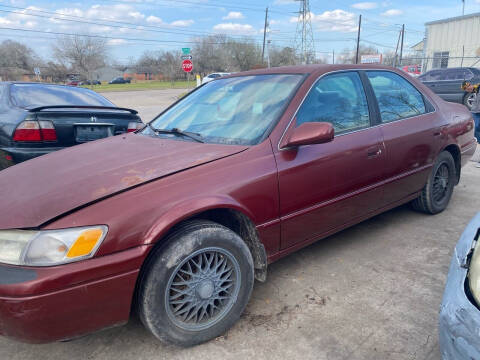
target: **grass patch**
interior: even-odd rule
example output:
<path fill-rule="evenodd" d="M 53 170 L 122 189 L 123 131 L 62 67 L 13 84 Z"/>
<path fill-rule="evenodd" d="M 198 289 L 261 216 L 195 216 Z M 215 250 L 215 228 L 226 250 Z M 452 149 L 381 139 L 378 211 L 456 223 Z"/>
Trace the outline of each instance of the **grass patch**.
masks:
<path fill-rule="evenodd" d="M 167 81 L 146 81 L 144 82 L 137 82 L 128 84 L 110 84 L 106 83 L 99 85 L 89 85 L 81 86 L 86 88 L 91 89 L 97 92 L 107 92 L 130 91 L 155 90 L 158 89 L 193 89 L 196 85 L 196 81 L 177 81 L 173 82 Z"/>

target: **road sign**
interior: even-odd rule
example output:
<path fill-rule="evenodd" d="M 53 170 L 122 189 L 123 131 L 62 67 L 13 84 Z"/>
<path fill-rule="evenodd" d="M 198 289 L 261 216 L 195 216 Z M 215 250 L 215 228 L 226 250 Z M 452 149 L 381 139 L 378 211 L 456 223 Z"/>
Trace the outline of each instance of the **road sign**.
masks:
<path fill-rule="evenodd" d="M 192 71 L 193 69 L 193 64 L 191 60 L 183 60 L 182 64 L 182 68 L 184 71 L 188 73 Z"/>
<path fill-rule="evenodd" d="M 182 53 L 186 55 L 190 54 L 190 48 L 182 48 Z"/>
<path fill-rule="evenodd" d="M 361 63 L 364 64 L 381 64 L 382 62 L 382 54 L 371 54 L 369 55 L 361 55 Z"/>
<path fill-rule="evenodd" d="M 192 55 L 182 55 L 181 58 L 183 60 L 191 60 L 193 59 Z"/>
<path fill-rule="evenodd" d="M 35 67 L 34 70 L 35 75 L 37 75 L 37 76 L 41 75 L 41 72 L 39 67 Z"/>

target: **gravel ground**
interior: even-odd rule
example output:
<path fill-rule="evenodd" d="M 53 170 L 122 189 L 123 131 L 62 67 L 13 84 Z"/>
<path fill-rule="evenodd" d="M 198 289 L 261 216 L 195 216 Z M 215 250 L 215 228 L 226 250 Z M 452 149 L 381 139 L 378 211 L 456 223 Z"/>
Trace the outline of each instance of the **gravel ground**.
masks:
<path fill-rule="evenodd" d="M 178 96 L 189 90 L 183 89 L 167 89 L 165 90 L 131 91 L 125 92 L 111 92 L 103 93 L 101 94 L 111 101 L 116 105 L 122 107 L 132 108 L 138 111 L 140 116 L 144 122 L 150 121 L 164 109 L 177 100 Z"/>

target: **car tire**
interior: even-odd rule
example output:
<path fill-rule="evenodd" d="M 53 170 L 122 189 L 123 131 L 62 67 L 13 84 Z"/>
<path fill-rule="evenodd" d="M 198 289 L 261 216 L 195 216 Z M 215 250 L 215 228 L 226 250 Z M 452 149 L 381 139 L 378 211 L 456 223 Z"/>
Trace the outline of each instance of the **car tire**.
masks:
<path fill-rule="evenodd" d="M 463 104 L 469 109 L 467 110 L 471 110 L 472 107 L 472 103 L 477 95 L 476 93 L 466 93 L 464 96 L 463 100 Z"/>
<path fill-rule="evenodd" d="M 443 151 L 439 155 L 433 167 L 426 184 L 423 189 L 419 197 L 412 201 L 412 205 L 415 210 L 430 214 L 436 214 L 442 212 L 447 206 L 450 200 L 456 180 L 456 169 L 454 160 L 451 154 L 447 151 Z"/>
<path fill-rule="evenodd" d="M 246 244 L 236 233 L 221 225 L 210 221 L 195 220 L 184 224 L 171 233 L 165 240 L 164 245 L 156 248 L 145 265 L 138 290 L 138 313 L 143 324 L 152 334 L 162 341 L 186 347 L 206 342 L 223 334 L 239 319 L 249 301 L 254 281 L 254 268 L 252 256 Z"/>

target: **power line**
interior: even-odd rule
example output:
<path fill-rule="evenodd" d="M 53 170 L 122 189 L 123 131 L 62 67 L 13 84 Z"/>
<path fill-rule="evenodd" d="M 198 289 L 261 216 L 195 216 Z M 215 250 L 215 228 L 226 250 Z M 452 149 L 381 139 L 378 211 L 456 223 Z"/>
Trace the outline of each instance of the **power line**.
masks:
<path fill-rule="evenodd" d="M 175 0 L 175 3 L 185 4 L 198 6 L 218 8 L 224 8 L 227 6 L 232 9 L 243 10 L 247 11 L 260 12 L 264 12 L 264 8 L 256 8 L 234 5 L 225 3 L 211 2 L 211 1 L 207 3 L 190 1 L 186 0 Z M 136 1 L 137 4 L 155 5 L 160 6 L 159 1 L 153 2 Z M 281 14 L 293 15 L 293 13 L 285 11 L 277 10 L 270 10 L 270 12 Z M 112 0 L 102 0 L 105 2 L 124 4 L 126 4 L 126 1 Z M 167 4 L 171 6 L 173 2 L 166 0 L 160 1 Z"/>
<path fill-rule="evenodd" d="M 165 27 L 160 26 L 137 24 L 129 22 L 119 21 L 102 18 L 98 19 L 107 23 L 102 23 L 90 20 L 84 17 L 41 10 L 35 10 L 19 7 L 0 4 L 0 7 L 4 7 L 36 12 L 50 14 L 55 16 L 44 16 L 37 14 L 26 13 L 20 11 L 0 10 L 0 12 L 20 14 L 22 15 L 38 17 L 51 19 L 55 19 L 61 21 L 67 21 L 80 23 L 84 23 L 103 26 L 107 26 L 119 28 L 130 29 L 141 31 L 164 33 L 169 33 L 181 35 L 198 35 L 198 33 L 203 33 L 209 35 L 215 35 L 219 33 L 208 32 L 199 30 L 162 30 L 169 27 L 163 26 Z M 64 17 L 54 17 L 57 16 L 66 16 L 76 19 L 62 18 Z M 120 24 L 123 26 L 113 25 L 109 23 Z M 123 25 L 131 25 L 135 28 L 129 27 Z M 240 35 L 232 35 L 236 37 Z M 154 28 L 155 30 L 149 30 Z M 156 30 L 157 29 L 163 29 L 161 30 Z"/>
<path fill-rule="evenodd" d="M 6 30 L 26 32 L 39 33 L 58 35 L 71 36 L 77 36 L 93 38 L 99 38 L 115 40 L 120 39 L 118 40 L 133 41 L 147 42 L 160 43 L 179 43 L 179 41 L 173 40 L 164 40 L 148 39 L 132 38 L 128 38 L 116 36 L 108 36 L 88 34 L 82 34 L 72 33 L 58 32 L 37 30 L 23 29 L 7 27 L 0 26 L 0 29 Z M 196 41 L 182 41 L 182 43 L 196 44 Z M 208 42 L 208 44 L 227 44 L 224 42 Z"/>

